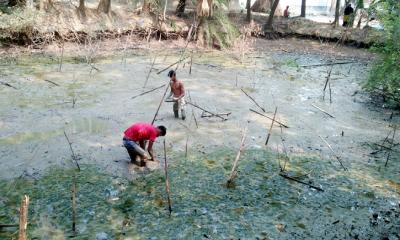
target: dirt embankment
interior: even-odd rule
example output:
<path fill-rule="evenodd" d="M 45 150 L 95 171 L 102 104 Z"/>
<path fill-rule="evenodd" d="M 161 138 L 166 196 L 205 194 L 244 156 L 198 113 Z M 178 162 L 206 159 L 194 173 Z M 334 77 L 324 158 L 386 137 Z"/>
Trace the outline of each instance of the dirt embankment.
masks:
<path fill-rule="evenodd" d="M 52 8 L 46 12 L 35 10 L 15 10 L 12 15 L 4 14 L 0 15 L 0 46 L 8 46 L 12 44 L 27 45 L 37 48 L 52 42 L 72 42 L 85 43 L 89 41 L 120 38 L 122 35 L 147 41 L 151 38 L 160 40 L 186 38 L 193 24 L 194 14 L 193 9 L 188 9 L 186 14 L 181 17 L 176 17 L 172 9 L 167 13 L 164 21 L 161 13 L 144 14 L 130 6 L 115 6 L 110 14 L 99 13 L 93 5 L 85 8 L 84 15 L 73 3 L 54 3 Z M 334 28 L 331 24 L 319 23 L 303 18 L 294 18 L 288 19 L 276 18 L 274 25 L 275 31 L 279 33 L 277 37 L 296 36 L 332 41 L 345 44 L 354 44 L 358 46 L 369 46 L 381 40 L 383 34 L 372 28 L 357 29 L 338 27 Z M 265 23 L 267 15 L 255 15 L 253 23 L 249 25 L 244 14 L 231 14 L 230 19 L 245 35 L 250 31 L 253 36 L 264 37 L 261 26 Z"/>

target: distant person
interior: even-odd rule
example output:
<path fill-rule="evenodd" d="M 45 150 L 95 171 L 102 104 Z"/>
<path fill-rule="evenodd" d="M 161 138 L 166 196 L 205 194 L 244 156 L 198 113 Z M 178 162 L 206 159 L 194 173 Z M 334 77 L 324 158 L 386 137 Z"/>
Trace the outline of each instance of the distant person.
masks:
<path fill-rule="evenodd" d="M 145 123 L 135 123 L 124 131 L 123 143 L 128 152 L 131 159 L 131 162 L 140 166 L 145 166 L 145 162 L 148 158 L 146 155 L 145 149 L 146 141 L 149 141 L 148 145 L 147 150 L 150 156 L 150 160 L 156 161 L 153 150 L 153 144 L 157 137 L 166 135 L 166 129 L 164 126 L 160 126 L 156 127 L 151 124 Z M 137 160 L 138 156 L 140 159 L 139 163 Z"/>
<path fill-rule="evenodd" d="M 290 14 L 289 10 L 289 6 L 286 6 L 286 9 L 285 9 L 283 14 L 284 18 L 289 18 Z"/>
<path fill-rule="evenodd" d="M 353 14 L 354 10 L 351 5 L 352 4 L 348 4 L 345 9 L 344 11 L 343 22 L 343 26 L 346 27 L 350 24 L 351 16 Z"/>
<path fill-rule="evenodd" d="M 183 83 L 176 78 L 176 73 L 174 70 L 170 70 L 168 74 L 168 77 L 170 77 L 170 83 L 171 91 L 169 96 L 166 101 L 169 101 L 174 102 L 173 106 L 173 110 L 175 118 L 179 118 L 179 112 L 181 112 L 181 116 L 182 120 L 185 120 L 186 116 L 185 107 L 185 98 L 184 100 L 185 95 L 185 91 Z"/>

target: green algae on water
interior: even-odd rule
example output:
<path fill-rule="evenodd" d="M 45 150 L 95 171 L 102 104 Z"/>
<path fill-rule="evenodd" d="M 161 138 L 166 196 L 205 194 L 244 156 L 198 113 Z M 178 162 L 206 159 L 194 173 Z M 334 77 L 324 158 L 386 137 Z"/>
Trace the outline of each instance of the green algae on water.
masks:
<path fill-rule="evenodd" d="M 279 176 L 278 155 L 272 152 L 261 150 L 246 150 L 239 161 L 238 176 L 235 180 L 235 187 L 227 189 L 225 185 L 235 153 L 228 149 L 222 149 L 207 155 L 191 155 L 186 159 L 180 155 L 175 155 L 169 169 L 173 212 L 169 217 L 164 186 L 164 175 L 162 170 L 157 170 L 132 181 L 104 173 L 99 169 L 93 166 L 84 165 L 79 173 L 74 170 L 52 168 L 41 179 L 21 178 L 1 182 L 0 217 L 2 223 L 16 223 L 18 219 L 18 208 L 21 197 L 25 194 L 29 195 L 31 200 L 29 214 L 30 223 L 28 227 L 30 239 L 64 239 L 72 235 L 70 191 L 74 175 L 77 183 L 77 239 L 92 239 L 99 233 L 106 234 L 109 239 L 253 239 L 257 238 L 280 239 L 298 239 L 332 237 L 346 238 L 352 225 L 353 230 L 362 232 L 362 236 L 368 238 L 379 236 L 379 231 L 370 230 L 369 223 L 370 208 L 377 209 L 394 200 L 375 193 L 365 193 L 365 185 L 348 189 L 337 188 L 344 182 L 352 182 L 351 176 L 343 174 L 338 179 L 328 178 L 335 171 L 318 163 L 321 159 L 308 156 L 291 156 L 287 169 L 289 175 L 303 175 L 302 180 L 324 188 L 326 192 L 318 192 L 303 185 L 289 181 Z M 9 238 L 13 233 L 2 231 L 0 238 Z M 314 173 L 305 176 L 312 168 Z M 341 223 L 333 225 L 339 218 Z"/>

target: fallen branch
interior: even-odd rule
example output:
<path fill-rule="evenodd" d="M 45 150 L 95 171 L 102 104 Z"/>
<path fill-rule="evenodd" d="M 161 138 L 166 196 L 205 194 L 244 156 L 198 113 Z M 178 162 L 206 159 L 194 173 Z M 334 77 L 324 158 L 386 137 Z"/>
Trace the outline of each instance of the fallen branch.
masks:
<path fill-rule="evenodd" d="M 281 173 L 278 175 L 282 176 L 282 177 L 296 182 L 309 186 L 309 187 L 319 191 L 325 192 L 324 191 L 322 188 L 317 187 L 305 182 L 289 176 L 285 174 Z"/>
<path fill-rule="evenodd" d="M 269 140 L 271 135 L 272 127 L 273 129 L 273 124 L 274 124 L 277 111 L 277 107 L 276 106 L 272 122 L 271 123 L 270 127 L 266 141 L 265 145 L 267 146 Z"/>
<path fill-rule="evenodd" d="M 213 116 L 217 117 L 223 120 L 224 121 L 228 120 L 228 119 L 221 116 L 217 114 L 211 112 L 197 105 L 190 102 L 185 102 L 188 104 L 201 110 L 212 115 Z"/>
<path fill-rule="evenodd" d="M 19 233 L 18 240 L 27 240 L 27 231 L 28 219 L 28 215 L 29 197 L 26 195 L 25 194 L 23 198 L 21 201 L 20 211 L 19 226 Z"/>
<path fill-rule="evenodd" d="M 348 61 L 346 62 L 335 62 L 327 63 L 319 64 L 305 65 L 301 65 L 298 67 L 305 67 L 303 68 L 312 67 L 327 66 L 337 65 L 344 64 L 357 63 L 357 61 Z"/>
<path fill-rule="evenodd" d="M 144 95 L 157 90 L 165 86 L 167 84 L 164 84 L 162 85 L 147 91 L 139 94 L 132 97 L 130 98 L 132 99 L 136 98 L 140 96 Z"/>
<path fill-rule="evenodd" d="M 179 63 L 188 58 L 189 58 L 189 56 L 185 56 L 187 57 L 182 58 L 176 62 L 161 70 L 156 73 L 159 74 L 167 70 L 171 67 Z"/>
<path fill-rule="evenodd" d="M 166 143 L 165 138 L 163 142 L 164 148 L 164 163 L 165 181 L 165 186 L 167 197 L 169 213 L 171 216 L 172 209 L 171 205 L 170 192 L 169 183 L 168 172 L 168 168 L 166 152 Z"/>
<path fill-rule="evenodd" d="M 336 118 L 334 116 L 324 110 L 313 104 L 311 104 L 313 107 L 324 113 L 332 118 Z"/>
<path fill-rule="evenodd" d="M 167 84 L 167 86 L 164 93 L 162 98 L 160 102 L 156 112 L 152 121 L 152 123 L 153 125 L 155 121 L 160 109 L 166 95 L 170 85 Z"/>
<path fill-rule="evenodd" d="M 241 88 L 241 91 L 250 99 L 255 103 L 257 107 L 258 107 L 265 113 L 266 112 L 264 108 L 259 105 L 254 98 L 249 95 L 248 93 L 243 90 L 243 88 Z"/>
<path fill-rule="evenodd" d="M 240 156 L 244 148 L 247 131 L 247 127 L 246 127 L 243 132 L 243 133 L 239 150 L 234 161 L 229 178 L 227 181 L 227 187 L 231 187 L 233 183 L 234 178 L 237 176 L 237 170 L 236 172 L 238 162 L 240 158 Z"/>
<path fill-rule="evenodd" d="M 257 110 L 249 109 L 250 111 L 262 116 L 271 120 L 272 120 L 282 126 L 286 128 L 290 128 L 288 126 L 284 124 L 279 121 L 273 119 L 273 118 L 261 113 L 256 111 Z"/>
<path fill-rule="evenodd" d="M 72 147 L 72 144 L 69 139 L 65 131 L 64 130 L 64 135 L 69 145 L 71 153 L 71 156 L 76 165 L 76 166 L 78 170 L 79 171 L 80 171 L 80 167 L 78 161 L 77 162 L 78 158 L 75 154 Z"/>
<path fill-rule="evenodd" d="M 343 164 L 340 158 L 332 148 L 330 144 L 324 139 L 319 135 L 318 135 L 320 139 L 324 141 L 324 142 L 328 147 L 334 155 L 335 157 L 343 168 L 344 170 L 348 170 L 347 169 Z"/>
<path fill-rule="evenodd" d="M 60 85 L 50 80 L 43 80 L 50 83 L 56 86 L 60 86 Z"/>

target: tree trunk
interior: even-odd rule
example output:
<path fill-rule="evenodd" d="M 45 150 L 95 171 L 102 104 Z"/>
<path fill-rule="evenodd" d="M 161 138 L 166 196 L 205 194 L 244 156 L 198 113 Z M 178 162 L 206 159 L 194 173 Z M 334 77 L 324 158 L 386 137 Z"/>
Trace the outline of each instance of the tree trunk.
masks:
<path fill-rule="evenodd" d="M 273 19 L 277 6 L 278 8 L 279 0 L 274 0 L 273 5 L 272 3 L 271 11 L 268 18 L 267 22 L 264 26 L 264 31 L 272 31 L 273 29 L 272 25 L 273 23 Z"/>
<path fill-rule="evenodd" d="M 142 12 L 145 13 L 149 13 L 151 8 L 150 6 L 150 2 L 147 0 L 143 0 Z"/>
<path fill-rule="evenodd" d="M 306 0 L 302 0 L 301 9 L 301 15 L 299 16 L 304 17 L 306 16 Z"/>
<path fill-rule="evenodd" d="M 186 2 L 186 0 L 179 0 L 179 2 L 176 9 L 176 15 L 178 16 L 182 16 L 185 10 Z"/>
<path fill-rule="evenodd" d="M 86 18 L 85 5 L 85 0 L 79 0 L 78 15 L 82 18 L 84 18 L 82 19 Z"/>
<path fill-rule="evenodd" d="M 247 10 L 247 15 L 246 19 L 249 23 L 251 20 L 251 5 L 250 7 L 251 3 L 251 0 L 247 0 L 246 6 Z"/>
<path fill-rule="evenodd" d="M 340 6 L 340 2 L 341 2 L 340 0 L 336 0 L 335 13 L 335 19 L 333 23 L 335 27 L 338 26 L 339 26 L 339 22 Z"/>
<path fill-rule="evenodd" d="M 110 12 L 111 6 L 111 0 L 100 0 L 97 10 L 100 12 L 102 12 L 106 14 L 108 14 Z"/>

